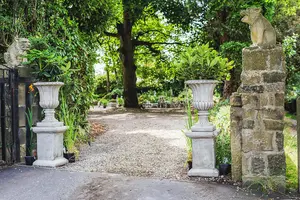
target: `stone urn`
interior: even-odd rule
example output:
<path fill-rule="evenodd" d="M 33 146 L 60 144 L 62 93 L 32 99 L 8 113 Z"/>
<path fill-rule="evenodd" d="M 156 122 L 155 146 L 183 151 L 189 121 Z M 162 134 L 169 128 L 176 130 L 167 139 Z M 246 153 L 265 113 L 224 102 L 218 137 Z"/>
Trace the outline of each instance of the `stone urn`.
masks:
<path fill-rule="evenodd" d="M 39 91 L 40 100 L 39 104 L 44 110 L 45 115 L 45 119 L 41 122 L 37 123 L 37 127 L 33 127 L 33 131 L 37 134 L 37 145 L 38 159 L 32 165 L 40 166 L 55 167 L 63 165 L 69 162 L 63 156 L 63 133 L 69 128 L 63 125 L 63 122 L 59 122 L 55 117 L 55 109 L 59 104 L 59 89 L 65 83 L 59 82 L 38 82 L 33 84 L 33 85 L 37 87 Z"/>
<path fill-rule="evenodd" d="M 199 122 L 192 127 L 190 132 L 186 132 L 186 136 L 192 138 L 192 169 L 189 170 L 188 175 L 191 176 L 216 177 L 220 174 L 215 167 L 216 162 L 215 153 L 215 137 L 217 136 L 218 132 L 213 124 L 209 122 L 208 117 L 208 110 L 214 106 L 213 97 L 213 92 L 216 85 L 219 81 L 211 80 L 190 80 L 185 82 L 192 90 L 193 96 L 193 107 L 197 109 L 199 117 Z"/>
<path fill-rule="evenodd" d="M 192 102 L 193 107 L 197 109 L 198 110 L 199 120 L 197 124 L 196 124 L 192 127 L 192 131 L 193 131 L 202 130 L 200 131 L 206 130 L 210 131 L 215 127 L 209 122 L 208 117 L 208 110 L 212 108 L 214 105 L 213 99 L 213 95 L 214 89 L 218 81 L 212 80 L 190 80 L 185 82 L 192 90 L 193 96 L 193 104 Z"/>

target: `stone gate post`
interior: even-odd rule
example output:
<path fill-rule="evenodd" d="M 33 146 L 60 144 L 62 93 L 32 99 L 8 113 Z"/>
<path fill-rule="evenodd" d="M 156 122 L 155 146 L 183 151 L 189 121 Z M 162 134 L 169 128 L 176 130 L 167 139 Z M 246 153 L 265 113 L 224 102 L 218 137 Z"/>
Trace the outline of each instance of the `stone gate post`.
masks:
<path fill-rule="evenodd" d="M 231 122 L 232 136 L 231 140 L 232 144 L 232 156 L 233 178 L 238 179 L 242 174 L 242 180 L 245 185 L 260 183 L 270 184 L 278 190 L 285 190 L 285 156 L 283 146 L 283 131 L 284 125 L 283 121 L 284 115 L 284 97 L 286 73 L 283 50 L 280 46 L 271 48 L 243 48 L 243 70 L 241 76 L 242 82 L 237 94 L 231 98 L 237 98 L 240 94 L 240 105 L 234 106 L 232 101 L 232 109 Z"/>

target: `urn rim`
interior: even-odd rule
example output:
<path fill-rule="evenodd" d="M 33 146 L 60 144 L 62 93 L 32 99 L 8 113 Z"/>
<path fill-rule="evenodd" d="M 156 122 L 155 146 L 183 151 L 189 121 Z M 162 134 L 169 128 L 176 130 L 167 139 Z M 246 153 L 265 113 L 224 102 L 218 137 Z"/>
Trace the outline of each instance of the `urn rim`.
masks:
<path fill-rule="evenodd" d="M 65 84 L 62 82 L 37 82 L 32 84 L 35 86 L 61 86 Z"/>
<path fill-rule="evenodd" d="M 205 84 L 216 84 L 220 82 L 216 80 L 189 80 L 184 82 L 186 83 L 184 84 L 196 84 L 200 83 Z"/>

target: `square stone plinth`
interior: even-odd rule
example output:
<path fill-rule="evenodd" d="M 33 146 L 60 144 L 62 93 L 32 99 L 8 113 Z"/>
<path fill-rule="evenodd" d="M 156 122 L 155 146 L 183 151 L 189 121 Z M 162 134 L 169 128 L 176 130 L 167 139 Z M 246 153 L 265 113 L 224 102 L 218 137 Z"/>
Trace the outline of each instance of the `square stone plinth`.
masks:
<path fill-rule="evenodd" d="M 55 127 L 44 127 L 38 126 L 33 128 L 33 132 L 37 133 L 37 150 L 38 156 L 37 154 L 38 159 L 33 164 L 33 165 L 38 166 L 51 167 L 55 167 L 63 165 L 69 162 L 68 161 L 67 159 L 63 158 L 63 133 L 67 130 L 67 126 Z"/>
<path fill-rule="evenodd" d="M 218 131 L 217 129 L 216 131 L 190 132 L 186 133 L 186 135 L 192 139 L 192 168 L 188 173 L 189 176 L 195 176 L 212 177 L 216 177 L 220 174 L 219 173 L 217 169 L 215 169 L 216 162 L 215 153 L 215 136 L 217 135 Z"/>

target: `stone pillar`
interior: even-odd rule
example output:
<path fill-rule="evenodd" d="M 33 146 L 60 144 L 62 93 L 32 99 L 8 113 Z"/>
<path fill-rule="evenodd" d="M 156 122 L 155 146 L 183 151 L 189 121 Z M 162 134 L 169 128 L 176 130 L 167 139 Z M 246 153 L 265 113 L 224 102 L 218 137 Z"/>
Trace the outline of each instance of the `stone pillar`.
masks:
<path fill-rule="evenodd" d="M 285 156 L 283 146 L 283 131 L 284 125 L 283 121 L 284 115 L 284 102 L 285 80 L 286 77 L 283 51 L 281 47 L 276 47 L 267 49 L 261 48 L 247 48 L 243 49 L 243 70 L 241 76 L 242 83 L 237 93 L 241 96 L 242 110 L 242 118 L 238 119 L 242 121 L 242 129 L 237 123 L 235 113 L 232 117 L 231 127 L 233 131 L 232 136 L 241 135 L 242 161 L 242 180 L 245 185 L 254 184 L 268 184 L 268 187 L 281 191 L 285 189 Z M 238 155 L 239 146 L 233 137 L 232 141 L 234 141 L 232 152 L 233 156 Z M 235 133 L 236 129 L 240 133 Z M 240 169 L 238 166 L 233 167 Z"/>
<path fill-rule="evenodd" d="M 231 96 L 230 100 L 230 104 L 231 106 L 230 110 L 231 130 L 231 147 L 232 165 L 231 169 L 232 179 L 235 181 L 241 181 L 242 179 L 242 142 L 241 144 L 242 136 L 241 134 L 242 130 L 242 117 L 243 113 L 242 110 L 242 106 L 241 95 L 237 93 L 235 93 Z"/>

